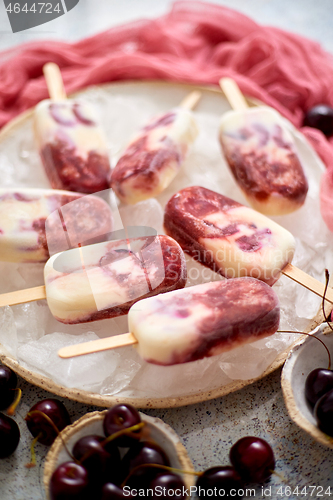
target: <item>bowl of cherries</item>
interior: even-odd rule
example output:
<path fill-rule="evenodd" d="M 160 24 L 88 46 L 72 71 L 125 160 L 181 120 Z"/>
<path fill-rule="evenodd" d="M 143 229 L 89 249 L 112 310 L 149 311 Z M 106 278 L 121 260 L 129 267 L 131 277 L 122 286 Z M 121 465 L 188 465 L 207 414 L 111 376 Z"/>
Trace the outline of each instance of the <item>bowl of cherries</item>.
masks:
<path fill-rule="evenodd" d="M 310 335 L 296 343 L 287 358 L 282 371 L 281 385 L 287 410 L 294 422 L 307 432 L 317 441 L 333 449 L 333 372 L 331 362 L 331 355 L 333 351 L 333 331 L 323 324 Z"/>
<path fill-rule="evenodd" d="M 177 435 L 169 426 L 159 419 L 144 415 L 128 404 L 119 404 L 109 409 L 98 412 L 88 413 L 71 425 L 66 427 L 55 440 L 46 458 L 44 469 L 44 484 L 47 500 L 76 499 L 84 500 L 93 498 L 97 500 L 132 498 L 140 492 L 149 488 L 155 491 L 177 490 L 182 491 L 194 485 L 196 480 L 192 463 Z M 184 498 L 182 495 L 175 498 Z"/>

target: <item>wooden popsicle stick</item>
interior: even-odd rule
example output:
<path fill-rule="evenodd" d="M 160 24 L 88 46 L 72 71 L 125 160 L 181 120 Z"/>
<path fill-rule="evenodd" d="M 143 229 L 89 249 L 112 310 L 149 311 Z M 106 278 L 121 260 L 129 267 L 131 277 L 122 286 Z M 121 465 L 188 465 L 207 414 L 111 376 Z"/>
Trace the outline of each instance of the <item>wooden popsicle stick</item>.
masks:
<path fill-rule="evenodd" d="M 59 67 L 54 63 L 48 63 L 43 66 L 43 71 L 47 86 L 48 90 L 51 100 L 58 101 L 67 99 L 66 91 L 65 90 L 61 73 Z"/>
<path fill-rule="evenodd" d="M 222 78 L 219 82 L 220 86 L 224 93 L 229 103 L 234 110 L 242 111 L 248 109 L 249 106 L 245 98 L 239 88 L 236 82 L 233 79 L 225 77 L 227 78 Z"/>
<path fill-rule="evenodd" d="M 291 264 L 287 264 L 287 266 L 282 270 L 282 274 L 287 276 L 294 281 L 321 297 L 323 297 L 325 289 L 325 285 L 316 279 Z M 325 299 L 333 305 L 333 288 L 328 287 L 326 292 Z"/>
<path fill-rule="evenodd" d="M 33 288 L 27 289 L 6 293 L 0 295 L 0 308 L 8 305 L 15 305 L 19 304 L 26 303 L 38 300 L 46 299 L 46 290 L 44 285 Z"/>
<path fill-rule="evenodd" d="M 138 342 L 131 332 L 123 334 L 96 340 L 79 344 L 68 346 L 61 348 L 58 352 L 59 357 L 64 358 L 69 358 L 102 351 L 124 346 L 131 345 L 138 343 Z"/>
<path fill-rule="evenodd" d="M 179 107 L 184 109 L 193 110 L 196 106 L 201 98 L 202 94 L 200 91 L 193 91 L 184 98 L 181 102 L 179 106 Z"/>

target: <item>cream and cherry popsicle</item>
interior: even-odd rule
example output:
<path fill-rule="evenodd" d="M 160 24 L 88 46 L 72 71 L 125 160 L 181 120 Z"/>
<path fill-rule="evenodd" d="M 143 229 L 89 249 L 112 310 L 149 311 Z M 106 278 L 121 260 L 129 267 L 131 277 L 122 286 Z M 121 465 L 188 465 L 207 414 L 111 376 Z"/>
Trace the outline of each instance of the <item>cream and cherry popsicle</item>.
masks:
<path fill-rule="evenodd" d="M 111 180 L 111 186 L 120 200 L 125 203 L 132 204 L 158 195 L 169 185 L 178 172 L 187 154 L 189 147 L 194 141 L 198 134 L 197 126 L 191 110 L 197 103 L 201 95 L 198 91 L 194 91 L 183 100 L 179 107 L 155 118 L 136 135 L 130 143 L 112 171 Z"/>
<path fill-rule="evenodd" d="M 60 357 L 66 358 L 126 345 L 135 344 L 141 357 L 148 362 L 161 365 L 171 365 L 193 361 L 225 352 L 239 346 L 273 334 L 277 331 L 279 324 L 280 312 L 278 299 L 273 289 L 261 281 L 249 277 L 206 283 L 141 300 L 131 307 L 128 315 L 129 333 L 63 348 L 58 353 Z"/>
<path fill-rule="evenodd" d="M 165 208 L 164 223 L 165 232 L 179 242 L 185 252 L 204 265 L 228 278 L 249 276 L 260 279 L 270 285 L 274 284 L 282 273 L 323 298 L 325 291 L 325 285 L 302 271 L 291 264 L 295 249 L 295 240 L 290 232 L 262 214 L 235 201 L 225 196 L 202 187 L 192 186 L 179 191 L 170 199 Z M 324 298 L 333 304 L 333 290 L 328 288 Z"/>
<path fill-rule="evenodd" d="M 286 127 L 279 113 L 267 106 L 249 107 L 235 82 L 227 77 L 220 81 L 221 87 L 234 110 L 222 115 L 219 131 L 219 138 L 226 160 L 237 183 L 253 208 L 267 215 L 283 215 L 299 209 L 305 201 L 308 189 L 308 183 L 298 156 L 292 135 Z"/>
<path fill-rule="evenodd" d="M 186 283 L 186 266 L 184 254 L 178 243 L 168 236 L 162 235 L 112 241 L 108 241 L 69 250 L 52 256 L 45 264 L 44 273 L 45 286 L 0 295 L 0 306 L 12 305 L 46 298 L 51 312 L 58 321 L 68 324 L 82 323 L 109 318 L 126 314 L 134 302 L 146 297 L 184 287 Z"/>
<path fill-rule="evenodd" d="M 63 86 L 59 68 L 54 63 L 49 63 L 43 67 L 51 99 L 42 101 L 35 107 L 34 122 L 35 136 L 43 165 L 47 176 L 53 188 L 62 189 L 84 193 L 93 193 L 109 188 L 110 172 L 111 172 L 105 136 L 103 130 L 98 124 L 95 111 L 90 104 L 82 100 L 67 99 Z"/>
<path fill-rule="evenodd" d="M 67 191 L 47 189 L 23 188 L 0 188 L 0 261 L 21 262 L 46 262 L 50 255 L 57 252 L 66 250 L 74 246 L 82 245 L 89 241 L 90 243 L 103 241 L 106 234 L 112 232 L 113 218 L 109 205 L 100 198 L 93 195 L 84 195 Z"/>

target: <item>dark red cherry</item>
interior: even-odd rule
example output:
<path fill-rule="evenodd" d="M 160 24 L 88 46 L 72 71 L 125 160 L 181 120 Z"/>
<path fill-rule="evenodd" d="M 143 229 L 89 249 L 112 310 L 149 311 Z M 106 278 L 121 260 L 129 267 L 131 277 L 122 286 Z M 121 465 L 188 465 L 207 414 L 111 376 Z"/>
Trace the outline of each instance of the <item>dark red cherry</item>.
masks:
<path fill-rule="evenodd" d="M 0 410 L 6 409 L 10 406 L 13 401 L 15 397 L 15 389 L 17 385 L 17 377 L 15 373 L 8 367 L 4 365 L 0 365 Z"/>
<path fill-rule="evenodd" d="M 327 392 L 333 388 L 333 370 L 319 368 L 310 372 L 306 379 L 305 386 L 305 394 L 306 398 L 310 405 L 314 407 L 317 401 Z"/>
<path fill-rule="evenodd" d="M 95 482 L 100 481 L 105 482 L 105 480 L 109 481 L 114 480 L 119 476 L 120 458 L 120 454 L 118 448 L 114 445 L 107 450 L 106 450 L 103 444 L 106 438 L 98 435 L 89 435 L 81 438 L 76 442 L 73 448 L 73 455 L 87 470 L 90 476 L 93 477 Z"/>
<path fill-rule="evenodd" d="M 333 133 L 333 108 L 325 104 L 319 104 L 310 109 L 306 114 L 304 120 L 304 126 L 307 126 L 319 129 L 329 138 Z"/>
<path fill-rule="evenodd" d="M 60 465 L 54 472 L 51 477 L 50 484 L 50 492 L 51 500 L 88 500 L 92 499 L 89 484 L 88 472 L 83 466 L 76 463 L 68 461 Z"/>
<path fill-rule="evenodd" d="M 253 482 L 263 482 L 269 478 L 274 470 L 275 466 L 275 460 L 273 451 L 270 445 L 262 438 L 249 436 L 240 439 L 233 445 L 230 451 L 230 461 L 243 480 Z"/>
<path fill-rule="evenodd" d="M 201 476 L 197 480 L 196 484 L 198 491 L 203 493 L 199 497 L 200 499 L 207 498 L 207 491 L 212 490 L 217 493 L 214 495 L 210 495 L 211 498 L 220 498 L 219 490 L 223 490 L 226 497 L 230 496 L 230 491 L 232 494 L 232 498 L 239 500 L 244 498 L 236 493 L 241 490 L 242 486 L 241 478 L 234 468 L 230 466 L 217 466 L 205 470 Z"/>
<path fill-rule="evenodd" d="M 33 406 L 26 415 L 25 419 L 29 430 L 34 437 L 39 436 L 38 441 L 43 444 L 47 445 L 51 445 L 61 430 L 71 423 L 69 415 L 63 403 L 56 399 L 51 398 L 40 401 Z M 51 419 L 56 428 L 50 423 L 49 419 Z"/>
<path fill-rule="evenodd" d="M 321 397 L 317 402 L 314 409 L 314 413 L 319 429 L 328 435 L 333 437 L 333 389 L 332 389 Z"/>
<path fill-rule="evenodd" d="M 11 418 L 4 414 L 0 413 L 0 458 L 5 458 L 11 455 L 16 449 L 18 445 L 20 438 L 20 433 L 19 428 L 16 422 Z"/>
<path fill-rule="evenodd" d="M 137 410 L 131 404 L 119 404 L 109 409 L 104 418 L 103 426 L 104 432 L 107 437 L 113 434 L 138 424 L 141 422 L 141 417 Z M 133 432 L 128 435 L 121 436 L 114 441 L 117 445 L 125 447 L 130 446 L 136 440 L 140 439 L 140 431 Z"/>
<path fill-rule="evenodd" d="M 185 493 L 185 485 L 181 477 L 173 472 L 163 471 L 154 477 L 149 486 L 149 488 L 155 493 L 151 496 L 152 500 L 157 500 L 160 498 L 178 499 L 181 500 L 187 498 L 187 496 Z"/>
<path fill-rule="evenodd" d="M 147 466 L 147 464 L 153 464 L 170 466 L 169 460 L 164 451 L 157 443 L 150 441 L 143 441 L 133 445 L 126 454 L 123 459 L 121 464 L 122 474 L 124 475 L 123 480 L 127 478 L 126 484 L 137 489 L 147 487 L 151 481 L 157 474 L 161 472 L 161 469 Z"/>
<path fill-rule="evenodd" d="M 125 486 L 125 490 L 116 485 L 112 483 L 105 483 L 102 489 L 102 495 L 101 500 L 121 500 L 126 498 L 131 499 L 135 498 L 130 492 L 130 488 Z"/>

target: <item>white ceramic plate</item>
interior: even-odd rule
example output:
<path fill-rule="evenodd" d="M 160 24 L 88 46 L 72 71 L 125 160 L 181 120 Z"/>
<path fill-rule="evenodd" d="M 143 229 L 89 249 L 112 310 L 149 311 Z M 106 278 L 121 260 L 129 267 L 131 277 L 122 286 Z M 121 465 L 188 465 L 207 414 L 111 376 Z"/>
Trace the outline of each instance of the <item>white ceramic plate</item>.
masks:
<path fill-rule="evenodd" d="M 281 383 L 286 406 L 290 416 L 297 424 L 319 442 L 333 449 L 333 437 L 330 437 L 318 429 L 315 418 L 305 398 L 305 382 L 308 375 L 311 371 L 317 368 L 328 368 L 328 355 L 324 347 L 316 338 L 307 337 L 300 341 L 293 347 L 288 356 L 284 365 L 281 378 Z M 333 331 L 321 325 L 315 333 L 320 339 L 324 341 L 333 357 Z"/>
<path fill-rule="evenodd" d="M 160 367 L 143 362 L 132 347 L 66 360 L 58 359 L 57 350 L 64 345 L 127 331 L 127 317 L 79 325 L 63 325 L 52 318 L 45 301 L 2 309 L 0 313 L 0 344 L 1 359 L 26 379 L 55 393 L 88 403 L 106 406 L 125 400 L 139 407 L 156 407 L 179 406 L 217 397 L 238 389 L 265 375 L 281 365 L 289 348 L 299 336 L 278 333 L 268 338 L 215 357 L 172 367 Z M 246 204 L 222 157 L 217 139 L 220 116 L 231 107 L 218 89 L 201 88 L 202 98 L 195 112 L 200 130 L 200 134 L 179 174 L 167 189 L 155 200 L 151 200 L 129 207 L 119 207 L 124 224 L 152 226 L 162 232 L 163 206 L 173 194 L 183 187 L 196 184 L 217 191 Z M 95 104 L 108 138 L 110 155 L 113 165 L 133 133 L 153 116 L 167 111 L 178 104 L 191 91 L 199 87 L 163 82 L 122 82 L 83 90 L 80 94 Z M 319 183 L 324 166 L 301 134 L 292 129 L 297 147 L 309 182 L 310 189 L 305 205 L 295 213 L 274 219 L 293 233 L 297 241 L 294 264 L 323 282 L 325 267 L 333 271 L 332 238 L 320 216 L 319 203 Z M 10 123 L 0 134 L 0 175 L 2 186 L 49 187 L 34 142 L 32 127 L 32 110 Z M 283 276 L 274 286 L 281 303 L 281 330 L 309 331 L 320 322 L 320 316 L 316 317 L 320 304 L 320 298 Z M 43 284 L 43 265 L 0 263 L 0 293 Z M 188 257 L 188 286 L 222 278 Z"/>

